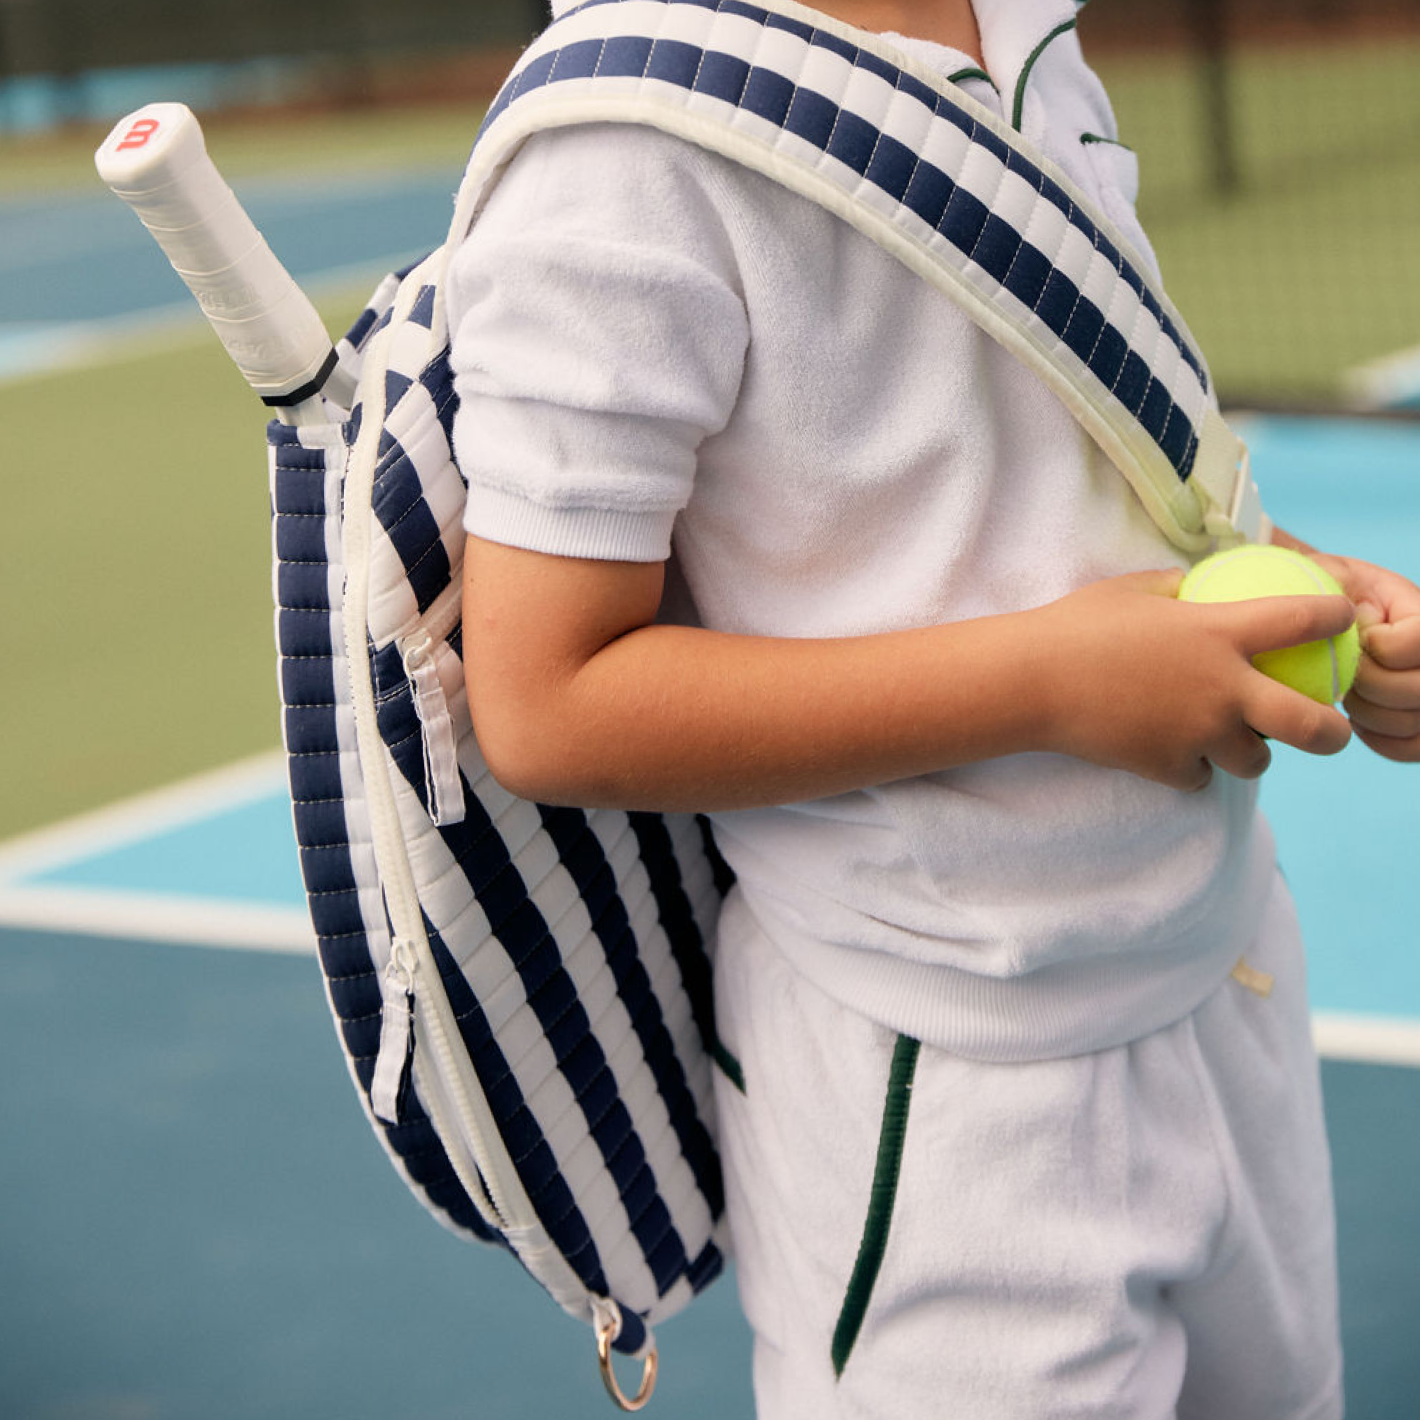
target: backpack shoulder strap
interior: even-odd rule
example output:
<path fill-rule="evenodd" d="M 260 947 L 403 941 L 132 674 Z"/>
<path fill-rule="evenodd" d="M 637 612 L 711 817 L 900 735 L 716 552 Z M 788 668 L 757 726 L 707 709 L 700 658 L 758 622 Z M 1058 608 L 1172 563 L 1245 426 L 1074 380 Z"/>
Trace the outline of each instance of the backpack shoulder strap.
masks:
<path fill-rule="evenodd" d="M 460 243 L 505 166 L 533 132 L 585 122 L 629 122 L 654 126 L 740 162 L 837 213 L 951 298 L 1050 386 L 1121 471 L 1170 542 L 1193 555 L 1219 544 L 1264 537 L 1268 526 L 1249 472 L 1246 450 L 1219 415 L 1206 365 L 1181 318 L 1123 237 L 1064 173 L 979 102 L 883 41 L 789 0 L 590 0 L 551 25 L 526 53 L 486 115 L 463 183 L 444 258 Z"/>

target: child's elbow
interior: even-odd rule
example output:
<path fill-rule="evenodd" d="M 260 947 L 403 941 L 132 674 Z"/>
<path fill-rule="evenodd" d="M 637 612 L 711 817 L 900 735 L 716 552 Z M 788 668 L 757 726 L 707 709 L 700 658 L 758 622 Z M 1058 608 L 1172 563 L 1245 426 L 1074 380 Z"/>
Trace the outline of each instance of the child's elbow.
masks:
<path fill-rule="evenodd" d="M 481 699 L 471 695 L 469 703 L 475 737 L 486 767 L 501 787 L 519 798 L 541 804 L 587 808 L 625 806 L 618 791 L 622 769 L 616 751 L 597 748 L 595 722 L 561 699 L 533 696 Z"/>
<path fill-rule="evenodd" d="M 558 737 L 515 715 L 474 715 L 475 735 L 486 767 L 501 787 L 521 799 L 554 805 L 576 802 L 577 791 L 566 756 L 559 752 Z"/>

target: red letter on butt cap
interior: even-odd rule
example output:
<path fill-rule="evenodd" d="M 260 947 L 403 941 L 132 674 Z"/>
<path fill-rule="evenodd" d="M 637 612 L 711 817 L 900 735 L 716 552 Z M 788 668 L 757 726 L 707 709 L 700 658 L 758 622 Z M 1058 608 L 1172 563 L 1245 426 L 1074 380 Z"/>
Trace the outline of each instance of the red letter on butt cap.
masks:
<path fill-rule="evenodd" d="M 158 129 L 160 125 L 156 118 L 145 118 L 136 122 L 117 146 L 116 152 L 143 147 Z"/>

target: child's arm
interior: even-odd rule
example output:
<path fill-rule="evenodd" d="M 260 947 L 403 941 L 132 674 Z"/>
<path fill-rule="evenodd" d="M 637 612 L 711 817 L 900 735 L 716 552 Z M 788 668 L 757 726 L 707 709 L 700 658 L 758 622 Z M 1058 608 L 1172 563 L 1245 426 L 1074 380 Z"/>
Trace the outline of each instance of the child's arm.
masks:
<path fill-rule="evenodd" d="M 464 650 L 473 718 L 484 753 L 498 778 L 523 797 L 595 807 L 733 809 L 814 798 L 1015 752 L 1061 751 L 1190 790 L 1204 786 L 1214 765 L 1244 778 L 1260 775 L 1270 758 L 1261 734 L 1315 753 L 1336 753 L 1350 737 L 1345 717 L 1261 676 L 1247 659 L 1259 651 L 1335 634 L 1351 623 L 1352 607 L 1342 598 L 1285 598 L 1242 604 L 1203 606 L 1176 602 L 1177 571 L 1143 574 L 1099 582 L 1038 610 L 878 635 L 818 640 L 759 638 L 654 623 L 662 592 L 662 566 L 552 557 L 469 538 L 465 567 Z"/>
<path fill-rule="evenodd" d="M 1357 607 L 1357 622 L 1364 650 L 1354 689 L 1344 703 L 1359 738 L 1376 752 L 1395 761 L 1420 762 L 1420 587 L 1393 572 L 1359 560 L 1322 554 L 1281 529 L 1274 531 L 1273 540 L 1316 558 L 1330 570 Z"/>

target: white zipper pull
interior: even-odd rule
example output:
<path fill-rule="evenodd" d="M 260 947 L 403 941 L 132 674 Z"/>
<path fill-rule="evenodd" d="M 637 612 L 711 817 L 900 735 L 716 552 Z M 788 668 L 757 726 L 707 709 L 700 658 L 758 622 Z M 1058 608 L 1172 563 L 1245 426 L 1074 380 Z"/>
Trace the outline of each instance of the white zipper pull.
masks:
<path fill-rule="evenodd" d="M 426 786 L 426 808 L 435 825 L 454 824 L 463 820 L 466 811 L 459 771 L 455 730 L 440 678 L 433 636 L 422 627 L 400 642 L 403 667 L 411 687 L 414 708 L 420 723 Z"/>
<path fill-rule="evenodd" d="M 417 960 L 413 943 L 395 937 L 384 975 L 380 1038 L 370 1096 L 372 1108 L 377 1118 L 388 1123 L 400 1123 L 402 1107 L 409 1084 L 414 1053 L 414 990 Z"/>

